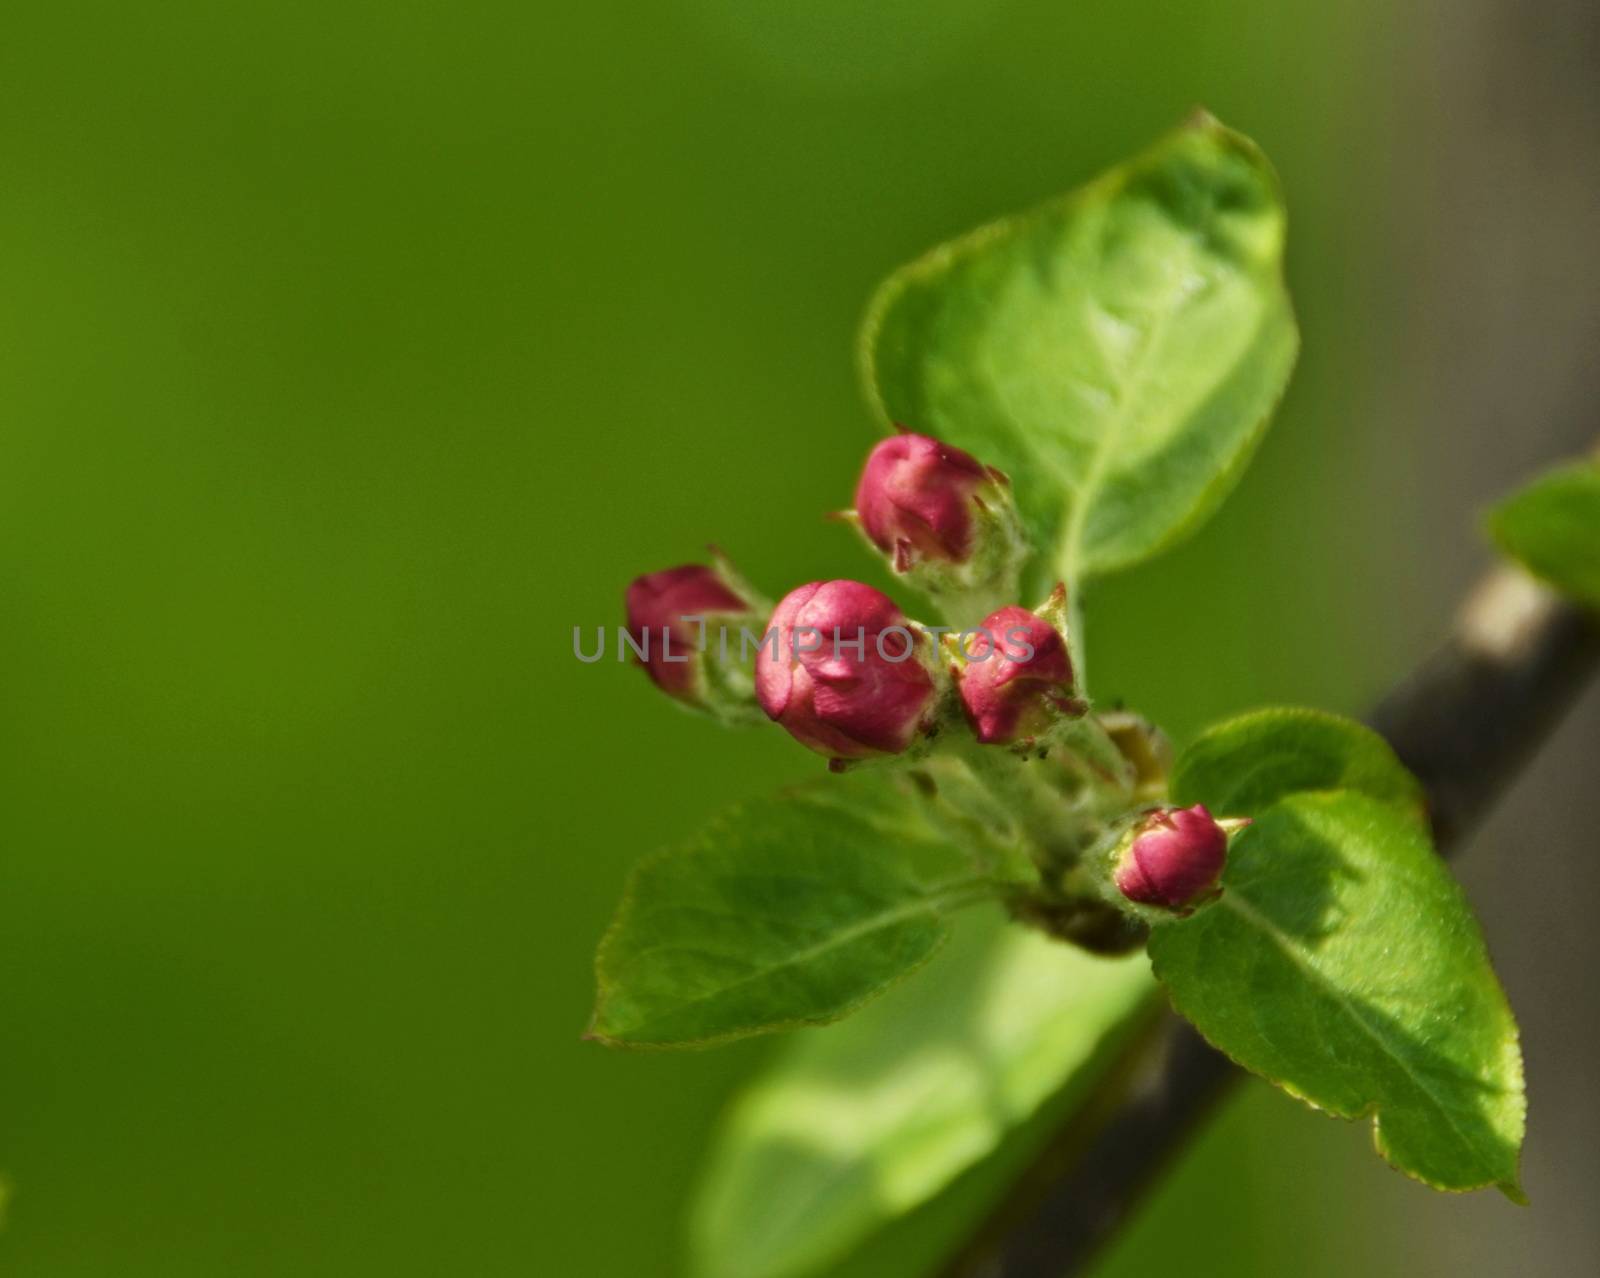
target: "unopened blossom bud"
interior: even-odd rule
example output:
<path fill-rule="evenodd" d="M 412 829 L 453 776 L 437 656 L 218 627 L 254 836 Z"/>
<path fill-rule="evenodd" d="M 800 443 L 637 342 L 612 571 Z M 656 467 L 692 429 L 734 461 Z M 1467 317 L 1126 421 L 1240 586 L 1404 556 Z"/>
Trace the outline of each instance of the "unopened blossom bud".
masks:
<path fill-rule="evenodd" d="M 937 694 L 929 665 L 932 646 L 925 633 L 908 621 L 891 599 L 870 586 L 850 580 L 808 583 L 787 594 L 778 604 L 769 623 L 768 639 L 757 656 L 755 675 L 756 693 L 765 712 L 805 746 L 838 762 L 904 752 L 929 725 Z"/>
<path fill-rule="evenodd" d="M 966 661 L 958 674 L 959 691 L 966 716 L 978 741 L 985 744 L 1007 744 L 1038 738 L 1063 717 L 1082 714 L 1085 708 L 1073 695 L 1073 673 L 1067 646 L 1060 632 L 1049 621 L 1019 606 L 999 608 L 964 638 L 963 650 Z"/>
<path fill-rule="evenodd" d="M 960 449 L 925 435 L 905 433 L 883 440 L 870 452 L 855 494 L 855 514 L 864 536 L 888 558 L 896 574 L 910 576 L 916 586 L 934 595 L 969 594 L 979 590 L 1005 597 L 1015 594 L 1016 577 L 1027 550 L 1006 476 Z"/>
<path fill-rule="evenodd" d="M 632 582 L 626 592 L 627 629 L 635 659 L 659 688 L 685 704 L 728 721 L 749 721 L 756 717 L 750 673 L 737 658 L 740 626 L 755 629 L 763 618 L 766 602 L 735 575 L 727 561 L 718 554 L 716 566 L 686 565 L 643 575 Z"/>
<path fill-rule="evenodd" d="M 1144 817 L 1125 839 L 1112 874 L 1114 885 L 1127 899 L 1137 904 L 1184 912 L 1213 895 L 1225 866 L 1229 836 L 1250 823 L 1247 819 L 1215 820 L 1203 804 L 1184 809 L 1159 809 Z"/>

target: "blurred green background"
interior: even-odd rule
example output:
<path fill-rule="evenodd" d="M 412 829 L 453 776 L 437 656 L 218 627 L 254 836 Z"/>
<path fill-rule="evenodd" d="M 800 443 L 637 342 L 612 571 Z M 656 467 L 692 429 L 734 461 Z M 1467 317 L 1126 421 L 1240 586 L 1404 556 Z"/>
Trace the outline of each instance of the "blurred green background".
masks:
<path fill-rule="evenodd" d="M 354 1275 L 673 1274 L 683 1205 L 709 1122 L 770 1043 L 695 1055 L 616 1055 L 578 1041 L 591 998 L 591 953 L 632 859 L 731 800 L 816 771 L 817 763 L 775 732 L 730 736 L 676 712 L 629 667 L 575 663 L 570 628 L 615 623 L 631 575 L 693 558 L 714 538 L 766 589 L 871 569 L 826 511 L 846 504 L 870 428 L 853 379 L 852 330 L 874 281 L 938 239 L 1077 183 L 1204 104 L 1267 148 L 1290 192 L 1292 277 L 1306 349 L 1280 422 L 1239 494 L 1197 540 L 1089 601 L 1096 680 L 1185 734 L 1230 709 L 1285 698 L 1355 712 L 1422 649 L 1474 562 L 1471 504 L 1584 436 L 1576 415 L 1522 387 L 1516 424 L 1472 418 L 1497 331 L 1523 336 L 1529 382 L 1578 395 L 1579 354 L 1560 364 L 1538 326 L 1588 317 L 1584 202 L 1593 158 L 1570 133 L 1593 104 L 1559 22 L 1537 28 L 1539 59 L 1504 70 L 1501 5 L 1117 0 L 660 0 L 652 5 L 61 3 L 12 9 L 0 58 L 0 1035 L 0 1168 L 13 1190 L 0 1267 L 20 1278 Z M 1510 1257 L 1552 1274 L 1599 1253 L 1580 1190 L 1596 1173 L 1594 1100 L 1550 1058 L 1590 1033 L 1590 987 L 1512 962 L 1507 977 L 1528 1031 L 1534 1102 L 1526 1213 L 1488 1196 L 1437 1200 L 1378 1165 L 1361 1130 L 1320 1120 L 1260 1088 L 1237 1101 L 1106 1261 L 1107 1274 L 1140 1275 L 1174 1258 L 1188 1275 L 1503 1273 Z M 1515 309 L 1527 262 L 1450 251 L 1451 227 L 1503 247 L 1502 203 L 1520 180 L 1542 304 Z M 1498 880 L 1483 907 L 1497 951 L 1558 918 Z M 1567 771 L 1580 779 L 1595 736 L 1592 713 L 1566 733 Z M 1520 127 L 1549 148 L 1524 166 Z M 1478 58 L 1503 69 L 1491 102 Z"/>

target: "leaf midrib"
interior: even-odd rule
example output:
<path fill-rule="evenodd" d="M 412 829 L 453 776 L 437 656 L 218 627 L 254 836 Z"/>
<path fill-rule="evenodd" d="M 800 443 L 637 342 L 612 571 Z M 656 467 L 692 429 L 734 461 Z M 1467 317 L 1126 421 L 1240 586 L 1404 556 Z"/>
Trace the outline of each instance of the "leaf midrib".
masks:
<path fill-rule="evenodd" d="M 1076 487 L 1065 531 L 1060 559 L 1061 573 L 1071 595 L 1076 596 L 1080 585 L 1082 542 L 1090 509 L 1109 470 L 1114 452 L 1132 418 L 1130 407 L 1149 364 L 1152 351 L 1159 345 L 1172 321 L 1175 307 L 1169 304 L 1159 310 L 1133 365 L 1122 380 L 1112 418 L 1096 444 L 1081 484 Z M 1179 287 L 1173 300 L 1181 303 L 1185 292 Z"/>
<path fill-rule="evenodd" d="M 885 930 L 921 914 L 937 920 L 940 910 L 992 891 L 989 885 L 969 880 L 930 890 L 893 908 L 865 918 L 803 949 L 717 988 L 674 1004 L 670 1011 L 649 1017 L 642 1021 L 604 1031 L 610 1037 L 635 1034 L 664 1019 L 681 1015 L 686 1011 L 713 1001 L 754 982 L 769 978 L 778 972 L 813 961 L 833 950 L 880 930 Z"/>
<path fill-rule="evenodd" d="M 1300 954 L 1289 937 L 1235 889 L 1224 892 L 1219 902 L 1266 936 L 1292 963 L 1309 977 L 1312 983 L 1327 993 L 1367 1037 L 1378 1046 L 1385 1056 L 1394 1061 L 1418 1091 L 1441 1116 L 1454 1134 L 1474 1157 L 1483 1157 L 1483 1151 L 1459 1126 L 1450 1107 L 1446 1106 L 1413 1070 L 1403 1055 L 1395 1049 L 1387 1035 L 1371 1024 L 1354 1002 L 1322 972 Z M 1468 1081 L 1479 1086 L 1482 1081 L 1474 1077 Z"/>

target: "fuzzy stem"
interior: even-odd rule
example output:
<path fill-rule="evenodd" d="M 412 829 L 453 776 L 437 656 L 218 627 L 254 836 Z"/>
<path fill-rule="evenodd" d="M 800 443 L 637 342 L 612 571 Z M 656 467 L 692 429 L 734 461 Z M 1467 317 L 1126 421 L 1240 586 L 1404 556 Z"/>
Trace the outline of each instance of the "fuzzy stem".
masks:
<path fill-rule="evenodd" d="M 1081 585 L 1076 581 L 1067 585 L 1068 595 L 1067 606 L 1068 612 L 1067 641 L 1075 682 L 1080 695 L 1087 698 L 1089 694 L 1084 626 L 1084 614 Z"/>
<path fill-rule="evenodd" d="M 1079 806 L 1040 777 L 1039 772 L 1045 761 L 1031 757 L 1021 758 L 1005 747 L 983 745 L 968 737 L 954 750 L 979 784 L 987 789 L 1029 842 L 1048 882 L 1073 862 L 1098 834 L 1098 822 L 1086 817 Z"/>

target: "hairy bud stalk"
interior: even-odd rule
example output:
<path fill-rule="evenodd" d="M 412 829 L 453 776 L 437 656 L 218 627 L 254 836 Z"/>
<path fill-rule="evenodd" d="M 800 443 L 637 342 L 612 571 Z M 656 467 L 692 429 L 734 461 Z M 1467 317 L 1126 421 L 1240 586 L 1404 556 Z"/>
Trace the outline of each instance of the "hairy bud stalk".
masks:
<path fill-rule="evenodd" d="M 880 442 L 869 455 L 857 487 L 854 515 L 865 538 L 887 558 L 893 571 L 963 620 L 991 609 L 998 602 L 1015 597 L 1027 547 L 1006 475 L 957 448 L 925 435 L 903 433 Z"/>
<path fill-rule="evenodd" d="M 721 553 L 712 548 L 713 566 L 685 565 L 644 575 L 633 580 L 626 592 L 627 634 L 636 661 L 660 689 L 686 706 L 729 724 L 757 722 L 760 718 L 751 675 L 742 663 L 727 659 L 727 635 L 761 623 L 770 605 L 744 582 Z"/>
<path fill-rule="evenodd" d="M 755 687 L 763 710 L 802 744 L 837 763 L 905 753 L 933 728 L 937 693 L 932 641 L 886 595 L 858 581 L 840 580 L 804 584 L 781 599 L 768 628 L 775 639 L 756 656 Z"/>

